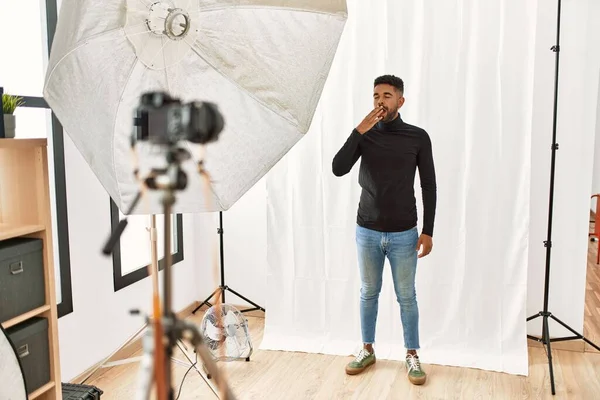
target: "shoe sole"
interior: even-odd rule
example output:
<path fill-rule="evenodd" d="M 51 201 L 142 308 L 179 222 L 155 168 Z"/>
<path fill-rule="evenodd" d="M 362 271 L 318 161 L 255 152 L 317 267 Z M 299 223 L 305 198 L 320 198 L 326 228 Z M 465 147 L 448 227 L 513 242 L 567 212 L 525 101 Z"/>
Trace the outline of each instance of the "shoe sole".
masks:
<path fill-rule="evenodd" d="M 409 380 L 412 384 L 417 385 L 421 385 L 425 384 L 426 380 L 426 377 L 420 378 L 410 378 L 409 376 Z"/>
<path fill-rule="evenodd" d="M 365 371 L 366 369 L 375 364 L 375 361 L 374 361 L 363 368 L 352 368 L 346 367 L 345 372 L 349 375 L 356 375 L 361 373 Z"/>

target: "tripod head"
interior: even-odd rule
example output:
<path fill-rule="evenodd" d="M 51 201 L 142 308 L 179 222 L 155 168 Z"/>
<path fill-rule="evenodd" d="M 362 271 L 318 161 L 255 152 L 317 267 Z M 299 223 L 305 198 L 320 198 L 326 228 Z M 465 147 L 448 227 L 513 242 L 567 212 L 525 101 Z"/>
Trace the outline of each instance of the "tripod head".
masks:
<path fill-rule="evenodd" d="M 184 190 L 187 186 L 188 180 L 187 174 L 182 168 L 181 164 L 185 161 L 191 158 L 190 152 L 176 144 L 169 144 L 165 153 L 165 158 L 167 162 L 167 166 L 162 168 L 152 168 L 150 172 L 143 179 L 139 179 L 139 170 L 136 166 L 134 170 L 134 174 L 137 180 L 142 182 L 143 188 L 151 190 L 158 190 L 163 191 L 163 207 L 172 206 L 175 202 L 175 192 Z M 111 234 L 101 252 L 107 256 L 112 254 L 114 248 L 128 224 L 128 219 L 126 217 L 121 220 L 116 228 Z M 126 212 L 126 215 L 131 214 L 137 206 L 143 194 L 143 190 L 139 190 L 136 194 L 132 203 Z M 199 161 L 199 172 L 203 174 L 202 161 Z"/>

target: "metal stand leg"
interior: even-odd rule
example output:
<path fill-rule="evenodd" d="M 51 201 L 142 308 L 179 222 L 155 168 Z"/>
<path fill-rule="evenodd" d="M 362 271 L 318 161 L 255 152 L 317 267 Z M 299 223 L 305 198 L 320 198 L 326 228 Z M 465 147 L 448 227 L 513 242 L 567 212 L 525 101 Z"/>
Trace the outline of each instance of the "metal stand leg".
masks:
<path fill-rule="evenodd" d="M 221 294 L 221 303 L 225 304 L 225 291 L 229 291 L 243 300 L 254 306 L 254 308 L 251 308 L 240 310 L 241 313 L 259 310 L 265 312 L 265 308 L 264 308 L 229 287 L 225 283 L 224 254 L 224 247 L 223 236 L 224 232 L 223 227 L 223 213 L 219 211 L 219 227 L 217 231 L 220 237 L 220 264 L 221 284 L 216 290 L 194 309 L 192 313 L 195 314 L 205 303 L 209 308 L 213 305 L 208 301 L 218 294 Z"/>

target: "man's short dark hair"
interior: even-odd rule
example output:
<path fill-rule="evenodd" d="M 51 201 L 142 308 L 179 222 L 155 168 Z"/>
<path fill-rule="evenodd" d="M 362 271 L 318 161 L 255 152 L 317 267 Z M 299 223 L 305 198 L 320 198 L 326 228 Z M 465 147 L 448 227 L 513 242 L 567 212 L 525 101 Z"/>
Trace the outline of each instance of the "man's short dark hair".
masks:
<path fill-rule="evenodd" d="M 392 75 L 383 75 L 378 77 L 377 77 L 374 82 L 374 87 L 380 84 L 388 84 L 394 87 L 402 94 L 404 93 L 404 83 L 402 79 L 396 76 Z"/>

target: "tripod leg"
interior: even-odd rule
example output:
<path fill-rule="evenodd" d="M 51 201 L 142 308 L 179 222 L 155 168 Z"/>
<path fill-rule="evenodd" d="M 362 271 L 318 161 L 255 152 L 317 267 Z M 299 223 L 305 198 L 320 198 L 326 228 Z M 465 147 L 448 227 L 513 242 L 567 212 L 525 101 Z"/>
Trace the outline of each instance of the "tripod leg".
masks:
<path fill-rule="evenodd" d="M 596 349 L 600 351 L 600 347 L 592 342 L 588 339 L 573 329 L 557 318 L 553 315 L 551 315 L 552 320 L 553 319 L 565 328 L 567 329 L 579 338 L 583 340 L 590 345 Z"/>
<path fill-rule="evenodd" d="M 211 377 L 214 378 L 217 387 L 223 396 L 218 396 L 223 400 L 235 400 L 236 398 L 230 388 L 225 379 L 222 371 L 220 371 L 215 361 L 209 351 L 204 344 L 202 336 L 196 326 L 185 321 L 179 321 L 185 338 L 189 340 L 194 346 L 197 352 Z"/>
<path fill-rule="evenodd" d="M 206 380 L 211 378 L 210 377 L 210 376 L 205 377 L 201 371 L 199 369 L 197 365 L 197 362 L 191 359 L 187 353 L 188 352 L 181 347 L 185 347 L 185 346 L 180 340 L 176 343 L 180 350 L 183 354 L 188 360 L 190 364 L 190 366 L 194 368 L 198 374 L 204 381 L 218 398 L 218 393 L 216 389 L 211 383 Z M 175 361 L 179 362 L 179 359 Z"/>
<path fill-rule="evenodd" d="M 527 322 L 543 316 L 543 313 L 542 312 L 538 312 L 538 313 L 531 316 L 526 319 Z"/>
<path fill-rule="evenodd" d="M 211 298 L 215 296 L 218 292 L 222 290 L 222 287 L 219 287 L 208 297 L 193 310 L 192 314 L 195 314 L 197 310 L 199 310 L 204 304 L 211 305 L 208 302 Z"/>
<path fill-rule="evenodd" d="M 543 342 L 547 347 L 547 353 L 549 365 L 549 369 L 551 386 L 551 391 L 554 396 L 555 393 L 555 387 L 554 376 L 552 356 L 551 349 L 551 343 L 550 339 L 548 321 L 548 317 L 544 315 L 543 322 Z"/>
<path fill-rule="evenodd" d="M 136 393 L 136 400 L 146 400 L 150 399 L 151 390 L 153 385 L 154 369 L 153 361 L 155 348 L 154 347 L 154 337 L 150 328 L 143 337 L 142 340 L 144 353 L 140 365 L 139 374 L 138 389 Z"/>
<path fill-rule="evenodd" d="M 256 308 L 252 310 L 253 311 L 256 310 L 260 310 L 264 312 L 266 310 L 265 309 L 254 302 L 250 300 L 244 296 L 235 291 L 229 287 L 226 287 L 224 288 L 230 291 L 237 296 L 249 303 L 255 306 Z M 244 310 L 241 312 L 247 311 L 252 311 L 249 310 Z"/>
<path fill-rule="evenodd" d="M 108 360 L 115 356 L 118 352 L 124 348 L 136 338 L 148 326 L 145 323 L 138 331 L 129 338 L 128 338 L 126 342 L 122 344 L 119 348 L 114 351 L 101 362 L 98 364 L 81 379 L 80 384 L 84 384 L 94 373 L 108 363 Z"/>

